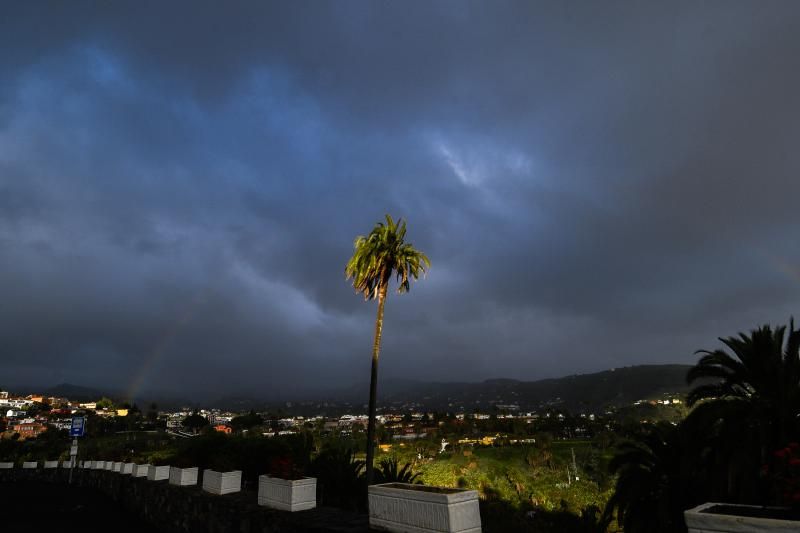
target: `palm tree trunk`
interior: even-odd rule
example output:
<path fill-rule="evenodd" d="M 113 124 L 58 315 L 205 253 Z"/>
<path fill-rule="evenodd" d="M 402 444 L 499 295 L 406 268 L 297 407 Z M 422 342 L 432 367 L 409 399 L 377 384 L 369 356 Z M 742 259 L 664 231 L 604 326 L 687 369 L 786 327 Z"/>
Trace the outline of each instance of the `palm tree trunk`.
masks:
<path fill-rule="evenodd" d="M 378 301 L 378 307 L 375 328 L 375 333 L 372 357 L 369 405 L 366 456 L 366 476 L 367 484 L 371 486 L 373 479 L 374 444 L 376 428 L 376 407 L 378 364 L 382 331 L 385 301 L 386 297 L 388 284 L 384 284 L 379 288 Z"/>

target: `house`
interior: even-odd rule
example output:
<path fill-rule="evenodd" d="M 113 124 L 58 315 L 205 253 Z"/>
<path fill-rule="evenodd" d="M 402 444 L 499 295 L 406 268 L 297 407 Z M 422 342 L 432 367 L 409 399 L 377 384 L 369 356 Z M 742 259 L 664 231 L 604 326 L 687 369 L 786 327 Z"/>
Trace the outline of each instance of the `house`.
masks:
<path fill-rule="evenodd" d="M 183 418 L 182 418 L 171 417 L 167 419 L 166 425 L 167 429 L 173 429 L 177 430 L 181 428 L 182 424 Z"/>
<path fill-rule="evenodd" d="M 20 439 L 34 438 L 47 430 L 47 426 L 43 424 L 33 421 L 26 420 L 14 424 L 11 428 L 12 430 L 20 435 Z"/>

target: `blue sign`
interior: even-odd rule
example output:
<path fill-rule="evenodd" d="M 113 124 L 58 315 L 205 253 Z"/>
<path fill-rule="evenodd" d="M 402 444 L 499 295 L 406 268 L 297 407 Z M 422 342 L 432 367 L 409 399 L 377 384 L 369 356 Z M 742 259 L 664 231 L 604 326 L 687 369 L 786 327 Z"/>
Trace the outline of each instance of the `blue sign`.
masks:
<path fill-rule="evenodd" d="M 70 431 L 70 437 L 80 437 L 84 436 L 85 424 L 85 417 L 73 417 L 71 426 Z"/>

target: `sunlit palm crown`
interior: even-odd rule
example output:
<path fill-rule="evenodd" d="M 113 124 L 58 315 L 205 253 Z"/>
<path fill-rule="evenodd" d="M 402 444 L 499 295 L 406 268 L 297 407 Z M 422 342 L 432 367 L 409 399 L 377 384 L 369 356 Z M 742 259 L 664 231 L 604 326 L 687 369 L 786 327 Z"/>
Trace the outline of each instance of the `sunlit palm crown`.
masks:
<path fill-rule="evenodd" d="M 391 216 L 386 215 L 386 223 L 378 223 L 368 236 L 357 236 L 354 243 L 354 253 L 344 269 L 347 279 L 352 277 L 355 290 L 369 299 L 377 297 L 381 287 L 388 284 L 394 271 L 398 285 L 398 293 L 410 291 L 410 278 L 416 279 L 430 267 L 430 261 L 425 254 L 413 248 L 411 244 L 405 243 L 406 223 L 401 218 L 395 223 Z"/>

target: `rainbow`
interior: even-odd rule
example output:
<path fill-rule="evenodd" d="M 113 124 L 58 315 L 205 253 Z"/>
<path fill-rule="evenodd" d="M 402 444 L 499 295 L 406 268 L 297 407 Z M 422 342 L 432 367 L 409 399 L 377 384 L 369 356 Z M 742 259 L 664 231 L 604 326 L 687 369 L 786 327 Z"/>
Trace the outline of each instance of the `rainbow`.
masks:
<path fill-rule="evenodd" d="M 144 360 L 128 386 L 124 397 L 132 404 L 136 396 L 141 389 L 156 363 L 161 360 L 166 353 L 168 347 L 171 342 L 184 327 L 192 320 L 197 309 L 205 300 L 205 295 L 200 293 L 190 300 L 190 301 L 178 318 L 167 326 L 157 338 L 153 348 Z"/>

